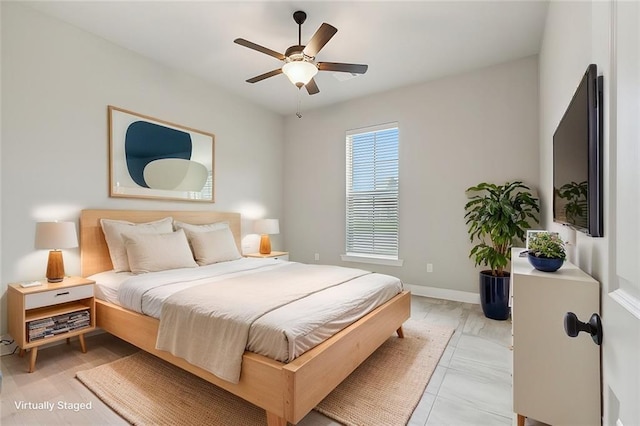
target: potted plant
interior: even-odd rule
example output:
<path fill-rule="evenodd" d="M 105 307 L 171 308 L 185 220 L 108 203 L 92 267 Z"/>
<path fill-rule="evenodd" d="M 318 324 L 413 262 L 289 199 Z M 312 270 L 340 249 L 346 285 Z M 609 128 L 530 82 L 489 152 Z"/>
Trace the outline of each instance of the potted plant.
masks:
<path fill-rule="evenodd" d="M 526 230 L 530 228 L 530 221 L 538 223 L 539 204 L 537 198 L 533 196 L 530 189 L 519 180 L 499 185 L 483 182 L 466 190 L 471 199 L 465 205 L 465 217 L 471 242 L 479 241 L 471 250 L 469 256 L 475 259 L 475 265 L 487 266 L 491 269 L 480 271 L 480 293 L 483 312 L 489 319 L 506 320 L 509 316 L 508 298 L 509 294 L 510 274 L 505 269 L 509 263 L 512 244 L 516 238 L 523 242 L 526 237 Z"/>
<path fill-rule="evenodd" d="M 566 258 L 564 243 L 557 233 L 541 232 L 531 236 L 528 245 L 528 260 L 535 269 L 546 272 L 553 272 L 560 268 Z"/>

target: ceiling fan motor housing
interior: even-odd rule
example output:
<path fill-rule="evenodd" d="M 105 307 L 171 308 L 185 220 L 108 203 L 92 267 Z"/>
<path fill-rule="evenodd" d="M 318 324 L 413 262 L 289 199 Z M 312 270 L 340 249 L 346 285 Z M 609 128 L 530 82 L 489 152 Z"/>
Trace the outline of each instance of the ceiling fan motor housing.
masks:
<path fill-rule="evenodd" d="M 306 55 L 303 54 L 303 50 L 305 46 L 301 45 L 296 45 L 289 47 L 285 52 L 285 56 L 291 60 L 300 60 L 304 59 Z"/>

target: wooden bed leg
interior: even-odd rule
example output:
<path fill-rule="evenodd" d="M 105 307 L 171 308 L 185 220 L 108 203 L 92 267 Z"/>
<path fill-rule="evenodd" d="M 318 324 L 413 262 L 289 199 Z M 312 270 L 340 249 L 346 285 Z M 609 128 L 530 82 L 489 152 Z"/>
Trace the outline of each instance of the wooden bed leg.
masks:
<path fill-rule="evenodd" d="M 396 332 L 399 338 L 404 338 L 404 334 L 402 326 L 396 330 Z"/>
<path fill-rule="evenodd" d="M 525 426 L 525 421 L 526 417 L 520 414 L 517 414 L 517 426 Z"/>
<path fill-rule="evenodd" d="M 270 426 L 287 426 L 287 421 L 283 418 L 276 415 L 268 411 L 266 412 L 267 420 L 267 425 Z"/>

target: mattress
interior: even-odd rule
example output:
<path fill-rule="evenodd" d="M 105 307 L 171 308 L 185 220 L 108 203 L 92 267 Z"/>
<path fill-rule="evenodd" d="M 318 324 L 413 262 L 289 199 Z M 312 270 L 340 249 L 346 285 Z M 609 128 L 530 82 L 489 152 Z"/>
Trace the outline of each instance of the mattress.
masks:
<path fill-rule="evenodd" d="M 266 313 L 254 321 L 251 325 L 246 349 L 282 362 L 288 362 L 317 345 L 400 293 L 404 287 L 399 279 L 384 274 L 368 273 L 350 281 L 313 293 Z M 236 260 L 199 267 L 137 275 L 131 273 L 107 271 L 88 277 L 96 281 L 96 297 L 156 318 L 160 318 L 164 301 L 178 292 L 213 280 L 221 282 L 240 276 L 254 276 L 259 283 L 261 272 L 277 269 L 284 261 L 272 259 L 243 258 Z M 132 298 L 131 291 L 141 292 L 136 298 Z"/>

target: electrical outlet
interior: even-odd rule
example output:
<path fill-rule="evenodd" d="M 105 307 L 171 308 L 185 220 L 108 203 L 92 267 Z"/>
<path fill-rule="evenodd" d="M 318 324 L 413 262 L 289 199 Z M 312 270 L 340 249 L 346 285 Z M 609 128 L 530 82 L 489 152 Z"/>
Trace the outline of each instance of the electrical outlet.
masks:
<path fill-rule="evenodd" d="M 315 253 L 314 255 L 314 259 L 315 261 L 319 261 L 320 260 L 320 256 L 319 253 Z"/>
<path fill-rule="evenodd" d="M 433 264 L 429 263 L 427 265 L 427 272 L 429 273 L 433 272 Z"/>

